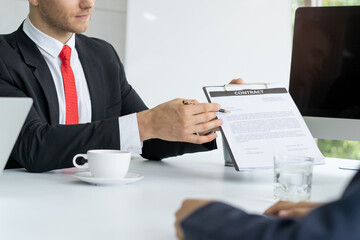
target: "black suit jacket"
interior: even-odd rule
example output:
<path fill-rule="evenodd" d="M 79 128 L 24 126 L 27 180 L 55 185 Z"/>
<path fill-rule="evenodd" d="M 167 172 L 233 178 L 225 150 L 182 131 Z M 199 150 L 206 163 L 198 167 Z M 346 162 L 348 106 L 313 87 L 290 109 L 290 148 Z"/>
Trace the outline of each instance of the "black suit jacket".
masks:
<path fill-rule="evenodd" d="M 144 103 L 132 87 L 127 82 L 122 63 L 111 45 L 102 40 L 87 37 L 83 35 L 76 35 L 76 47 L 86 78 L 92 104 L 92 122 L 87 124 L 69 125 L 59 125 L 59 106 L 55 86 L 49 69 L 43 57 L 34 42 L 25 34 L 21 27 L 12 34 L 0 36 L 0 96 L 15 97 L 30 97 L 34 100 L 34 104 L 24 125 L 7 164 L 7 168 L 18 167 L 23 167 L 32 172 L 40 172 L 63 168 L 72 167 L 72 157 L 78 153 L 83 153 L 90 149 L 120 149 L 118 117 L 147 109 Z M 202 151 L 215 148 L 215 141 L 202 145 L 164 141 L 157 139 L 153 139 L 143 142 L 142 156 L 149 159 L 157 160 L 167 157 L 191 152 Z"/>
<path fill-rule="evenodd" d="M 288 218 L 286 219 L 271 219 L 267 217 L 258 215 L 250 215 L 241 210 L 220 202 L 215 202 L 204 207 L 195 212 L 182 222 L 186 240 L 197 240 L 201 239 L 226 240 L 234 239 L 249 240 L 345 240 L 360 240 L 360 170 L 348 186 L 343 195 L 339 200 L 325 205 L 313 211 L 306 217 L 299 219 Z"/>

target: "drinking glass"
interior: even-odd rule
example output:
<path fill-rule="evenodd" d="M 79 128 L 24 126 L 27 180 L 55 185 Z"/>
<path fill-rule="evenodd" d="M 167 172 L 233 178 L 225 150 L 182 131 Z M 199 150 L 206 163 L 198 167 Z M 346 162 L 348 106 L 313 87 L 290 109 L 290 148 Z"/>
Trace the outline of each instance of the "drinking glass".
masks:
<path fill-rule="evenodd" d="M 274 196 L 275 200 L 293 201 L 294 202 L 302 201 L 306 201 L 310 200 L 311 196 L 312 175 L 313 167 L 313 163 L 314 159 L 310 157 L 304 156 L 274 156 Z"/>

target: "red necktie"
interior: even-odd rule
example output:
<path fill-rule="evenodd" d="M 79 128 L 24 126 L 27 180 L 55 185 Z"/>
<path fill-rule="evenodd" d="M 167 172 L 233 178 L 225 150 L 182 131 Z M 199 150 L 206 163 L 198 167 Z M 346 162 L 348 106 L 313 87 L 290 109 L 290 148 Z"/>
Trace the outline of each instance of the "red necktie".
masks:
<path fill-rule="evenodd" d="M 62 62 L 61 64 L 61 68 L 63 80 L 65 96 L 66 112 L 66 124 L 78 124 L 79 120 L 78 114 L 78 110 L 77 95 L 74 75 L 72 69 L 70 65 L 71 49 L 69 46 L 65 45 L 64 46 L 62 50 L 59 55 L 60 58 Z"/>

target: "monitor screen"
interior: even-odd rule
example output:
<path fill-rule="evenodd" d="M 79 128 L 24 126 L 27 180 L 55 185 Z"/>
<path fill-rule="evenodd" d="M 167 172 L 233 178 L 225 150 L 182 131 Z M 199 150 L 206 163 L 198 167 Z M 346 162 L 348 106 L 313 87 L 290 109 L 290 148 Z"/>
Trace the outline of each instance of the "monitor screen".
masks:
<path fill-rule="evenodd" d="M 328 139 L 351 140 L 360 140 L 360 94 L 358 93 L 360 85 L 360 5 L 351 7 L 319 7 L 299 8 L 296 13 L 295 21 L 291 70 L 289 91 L 309 127 L 314 137 Z"/>

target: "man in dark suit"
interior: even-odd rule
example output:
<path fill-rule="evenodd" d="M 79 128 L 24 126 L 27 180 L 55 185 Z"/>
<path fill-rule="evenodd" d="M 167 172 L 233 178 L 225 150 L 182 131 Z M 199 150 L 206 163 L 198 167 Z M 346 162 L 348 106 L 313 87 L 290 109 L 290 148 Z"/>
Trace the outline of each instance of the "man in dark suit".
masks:
<path fill-rule="evenodd" d="M 225 240 L 230 239 L 253 240 L 310 240 L 314 239 L 319 240 L 356 240 L 360 239 L 360 170 L 354 177 L 339 200 L 326 204 L 306 202 L 295 203 L 285 202 L 279 202 L 267 210 L 264 214 L 271 214 L 279 217 L 269 218 L 268 216 L 252 215 L 248 214 L 241 210 L 220 202 L 209 201 L 205 200 L 185 200 L 182 206 L 176 214 L 176 223 L 177 235 L 179 239 L 193 240 L 198 239 L 217 239 Z"/>
<path fill-rule="evenodd" d="M 195 100 L 189 100 L 196 104 L 182 105 L 182 99 L 176 99 L 162 104 L 152 109 L 148 109 L 132 87 L 127 82 L 122 63 L 112 46 L 104 41 L 79 34 L 87 30 L 94 5 L 94 0 L 29 0 L 30 12 L 28 17 L 15 33 L 0 36 L 0 97 L 32 97 L 34 103 L 7 164 L 7 168 L 23 167 L 32 172 L 41 172 L 63 168 L 72 167 L 72 158 L 76 153 L 85 152 L 90 149 L 120 149 L 142 154 L 144 158 L 156 160 L 185 153 L 210 150 L 216 148 L 216 134 L 210 130 L 220 126 L 222 121 L 215 118 L 220 106 L 214 103 L 199 103 Z"/>

